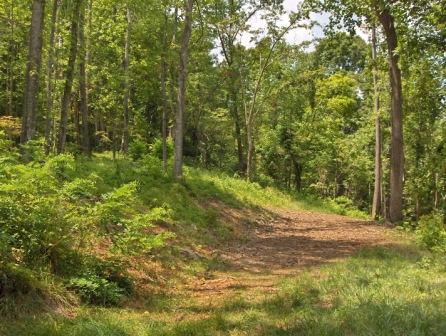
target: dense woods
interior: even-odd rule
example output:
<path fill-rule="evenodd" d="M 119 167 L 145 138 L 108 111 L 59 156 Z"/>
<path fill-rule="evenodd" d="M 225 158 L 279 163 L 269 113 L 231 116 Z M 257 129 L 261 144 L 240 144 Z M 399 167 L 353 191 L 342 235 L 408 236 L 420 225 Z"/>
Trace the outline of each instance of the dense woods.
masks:
<path fill-rule="evenodd" d="M 98 226 L 112 248 L 128 255 L 162 246 L 172 235 L 161 230 L 148 238 L 141 234 L 143 222 L 159 223 L 184 217 L 172 214 L 173 196 L 157 195 L 166 187 L 188 204 L 190 195 L 201 195 L 208 187 L 198 183 L 193 169 L 222 173 L 261 188 L 274 188 L 294 197 L 307 197 L 353 211 L 381 222 L 427 232 L 423 239 L 431 246 L 442 245 L 446 249 L 446 145 L 446 6 L 443 0 L 302 0 L 291 6 L 289 0 L 1 0 L 0 7 L 0 253 L 0 270 L 16 263 L 32 269 L 38 255 L 53 274 L 61 274 L 62 263 L 74 264 L 66 251 L 81 250 L 88 239 L 84 225 Z M 8 287 L 0 281 L 0 299 Z M 141 204 L 134 200 L 138 192 L 143 193 Z M 69 286 L 84 288 L 75 280 Z"/>
<path fill-rule="evenodd" d="M 183 156 L 188 163 L 231 172 L 259 182 L 318 194 L 325 197 L 348 197 L 360 208 L 371 212 L 375 196 L 374 218 L 383 217 L 393 222 L 420 216 L 445 207 L 444 92 L 444 36 L 443 9 L 440 2 L 393 3 L 373 2 L 357 5 L 348 1 L 303 2 L 284 25 L 285 12 L 280 2 L 235 1 L 181 2 L 133 1 L 125 2 L 79 0 L 73 1 L 11 1 L 2 3 L 1 79 L 2 89 L 0 105 L 6 136 L 11 140 L 19 142 L 13 127 L 21 127 L 20 144 L 45 137 L 48 154 L 68 152 L 89 154 L 93 151 L 128 152 L 163 139 L 163 153 L 167 161 L 166 138 L 175 137 L 174 174 L 180 178 Z M 330 12 L 330 22 L 325 28 L 326 36 L 300 44 L 291 44 L 284 38 L 287 32 L 299 26 L 311 26 L 311 12 Z M 252 18 L 261 16 L 267 24 L 265 28 L 251 27 Z M 249 47 L 240 37 L 249 35 L 254 40 Z M 359 30 L 370 37 L 366 41 L 354 34 Z"/>

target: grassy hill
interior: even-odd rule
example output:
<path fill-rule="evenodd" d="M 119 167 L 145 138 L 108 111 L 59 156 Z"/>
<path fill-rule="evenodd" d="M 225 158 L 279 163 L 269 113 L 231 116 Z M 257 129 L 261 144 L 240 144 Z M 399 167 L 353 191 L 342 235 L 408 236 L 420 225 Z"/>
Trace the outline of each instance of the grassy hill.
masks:
<path fill-rule="evenodd" d="M 273 220 L 272 210 L 303 211 L 334 213 L 356 217 L 366 216 L 343 199 L 325 201 L 309 196 L 289 194 L 272 187 L 265 187 L 220 173 L 186 167 L 184 181 L 177 182 L 162 172 L 159 160 L 149 156 L 136 162 L 122 158 L 115 160 L 104 154 L 90 159 L 75 159 L 68 155 L 54 157 L 44 162 L 35 161 L 26 165 L 11 160 L 1 164 L 0 203 L 1 224 L 0 301 L 1 324 L 0 334 L 11 335 L 252 335 L 271 335 L 404 334 L 415 329 L 417 335 L 440 335 L 445 331 L 446 273 L 442 257 L 420 249 L 405 239 L 393 238 L 399 247 L 370 249 L 342 263 L 308 269 L 298 276 L 278 278 L 273 295 L 241 289 L 232 296 L 225 296 L 206 310 L 200 300 L 192 299 L 183 285 L 199 277 L 207 280 L 215 272 L 225 272 L 229 278 L 239 276 L 225 268 L 225 263 L 218 251 L 227 244 L 247 241 L 260 222 Z"/>

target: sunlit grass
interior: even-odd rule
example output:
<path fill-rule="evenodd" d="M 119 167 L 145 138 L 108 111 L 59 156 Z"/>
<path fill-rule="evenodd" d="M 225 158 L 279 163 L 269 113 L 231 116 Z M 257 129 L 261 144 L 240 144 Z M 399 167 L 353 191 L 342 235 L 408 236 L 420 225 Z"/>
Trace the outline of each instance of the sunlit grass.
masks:
<path fill-rule="evenodd" d="M 408 246 L 407 251 L 381 248 L 364 251 L 357 256 L 341 263 L 329 265 L 316 270 L 310 270 L 297 277 L 284 279 L 276 294 L 266 294 L 259 292 L 254 296 L 246 296 L 241 292 L 215 304 L 207 306 L 184 297 L 178 301 L 145 311 L 82 308 L 74 319 L 51 316 L 37 317 L 10 329 L 5 329 L 5 335 L 53 336 L 116 335 L 137 336 L 166 335 L 367 335 L 446 335 L 446 265 L 443 257 L 426 255 Z"/>

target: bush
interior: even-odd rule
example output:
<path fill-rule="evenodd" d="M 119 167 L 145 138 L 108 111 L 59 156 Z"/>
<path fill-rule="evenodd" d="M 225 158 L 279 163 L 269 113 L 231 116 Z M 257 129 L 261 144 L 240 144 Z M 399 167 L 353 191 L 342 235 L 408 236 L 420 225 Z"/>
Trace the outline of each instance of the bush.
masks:
<path fill-rule="evenodd" d="M 135 139 L 130 143 L 129 148 L 129 154 L 131 158 L 135 161 L 139 160 L 144 156 L 149 153 L 149 149 L 146 143 L 143 141 L 139 139 Z"/>
<path fill-rule="evenodd" d="M 9 263 L 8 264 L 0 265 L 0 297 L 9 295 L 14 297 L 27 294 L 37 288 L 41 287 L 40 283 L 35 277 L 32 271 L 28 269 Z"/>
<path fill-rule="evenodd" d="M 76 292 L 85 303 L 96 305 L 109 306 L 115 306 L 119 304 L 123 297 L 123 290 L 117 284 L 95 275 L 89 275 L 91 276 L 71 278 L 67 287 Z"/>
<path fill-rule="evenodd" d="M 355 208 L 353 204 L 353 203 L 348 197 L 344 196 L 340 196 L 330 200 L 330 204 L 337 214 L 346 215 L 348 211 L 356 209 Z"/>
<path fill-rule="evenodd" d="M 423 245 L 432 251 L 439 252 L 446 252 L 446 229 L 444 225 L 442 216 L 440 212 L 433 212 L 432 214 L 424 216 L 420 218 L 416 232 L 418 238 L 422 245 Z"/>
<path fill-rule="evenodd" d="M 40 139 L 32 140 L 28 141 L 26 144 L 22 145 L 22 151 L 25 155 L 27 161 L 43 162 L 45 159 L 45 139 L 43 138 L 38 138 Z"/>
<path fill-rule="evenodd" d="M 98 179 L 98 175 L 93 174 L 86 178 L 76 178 L 72 181 L 65 183 L 62 189 L 62 193 L 70 200 L 74 201 L 75 200 L 87 200 L 92 199 L 96 192 L 96 180 Z"/>
<path fill-rule="evenodd" d="M 151 147 L 150 154 L 155 157 L 161 160 L 162 158 L 162 139 L 158 138 L 157 138 L 150 147 Z M 166 145 L 167 159 L 170 159 L 173 155 L 173 150 L 174 148 L 173 141 L 170 137 L 167 141 Z"/>
<path fill-rule="evenodd" d="M 108 233 L 112 233 L 122 231 L 123 227 L 123 219 L 131 216 L 134 212 L 133 206 L 136 202 L 136 198 L 137 182 L 130 182 L 132 183 L 125 184 L 102 196 L 102 203 L 98 203 L 95 209 L 95 212 L 98 220 L 102 227 L 106 229 Z"/>
<path fill-rule="evenodd" d="M 153 226 L 152 222 L 159 220 L 165 220 L 165 218 L 170 216 L 170 211 L 163 208 L 154 208 L 148 213 L 137 215 L 131 219 L 125 220 L 123 222 L 123 231 L 116 235 L 115 245 L 119 250 L 129 255 L 145 253 L 155 248 L 164 246 L 167 239 L 173 237 L 173 234 L 169 232 L 163 232 L 156 235 L 147 231 Z"/>

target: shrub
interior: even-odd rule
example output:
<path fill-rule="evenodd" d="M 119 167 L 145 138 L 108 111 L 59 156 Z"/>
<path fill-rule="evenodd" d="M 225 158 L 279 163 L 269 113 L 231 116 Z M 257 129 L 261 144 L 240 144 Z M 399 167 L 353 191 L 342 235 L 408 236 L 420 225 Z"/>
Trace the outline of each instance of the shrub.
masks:
<path fill-rule="evenodd" d="M 88 276 L 71 278 L 67 287 L 77 293 L 84 302 L 95 305 L 110 306 L 115 306 L 119 304 L 123 297 L 123 290 L 117 284 L 95 275 Z"/>
<path fill-rule="evenodd" d="M 163 232 L 158 234 L 154 234 L 148 231 L 153 226 L 152 222 L 159 220 L 163 220 L 170 215 L 170 211 L 163 208 L 154 208 L 148 213 L 137 215 L 131 219 L 123 220 L 123 228 L 122 232 L 118 233 L 115 239 L 115 246 L 124 253 L 131 255 L 145 253 L 155 248 L 164 246 L 167 239 L 173 237 L 173 234 L 169 232 Z"/>
<path fill-rule="evenodd" d="M 158 138 L 157 138 L 150 147 L 150 154 L 155 157 L 159 159 L 162 159 L 162 139 Z M 170 137 L 167 141 L 166 145 L 167 159 L 171 158 L 173 155 L 173 141 Z"/>
<path fill-rule="evenodd" d="M 96 189 L 96 181 L 99 176 L 93 174 L 86 178 L 76 178 L 72 181 L 65 183 L 62 189 L 62 194 L 70 200 L 86 200 L 90 199 L 95 195 Z"/>
<path fill-rule="evenodd" d="M 45 158 L 45 139 L 43 138 L 38 138 L 40 139 L 31 140 L 26 143 L 27 144 L 22 145 L 22 152 L 25 153 L 26 161 L 44 162 Z"/>
<path fill-rule="evenodd" d="M 99 223 L 110 233 L 123 230 L 123 218 L 130 217 L 134 213 L 134 209 L 132 207 L 136 202 L 136 198 L 137 182 L 131 182 L 113 190 L 102 197 L 103 202 L 96 205 L 95 212 Z"/>
<path fill-rule="evenodd" d="M 422 245 L 433 251 L 440 252 L 446 252 L 446 229 L 443 223 L 442 216 L 440 212 L 433 212 L 432 214 L 424 216 L 420 218 L 416 232 L 418 238 Z"/>
<path fill-rule="evenodd" d="M 8 264 L 0 265 L 0 297 L 5 296 L 12 296 L 16 297 L 21 295 L 25 295 L 32 291 L 39 290 L 42 286 L 36 278 L 31 270 L 9 263 Z"/>
<path fill-rule="evenodd" d="M 130 143 L 129 148 L 129 154 L 131 158 L 135 161 L 139 160 L 144 156 L 149 153 L 149 149 L 146 143 L 143 141 L 139 139 L 135 139 Z"/>

